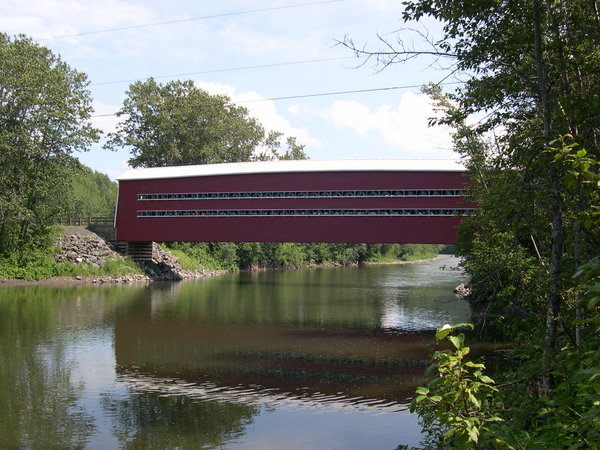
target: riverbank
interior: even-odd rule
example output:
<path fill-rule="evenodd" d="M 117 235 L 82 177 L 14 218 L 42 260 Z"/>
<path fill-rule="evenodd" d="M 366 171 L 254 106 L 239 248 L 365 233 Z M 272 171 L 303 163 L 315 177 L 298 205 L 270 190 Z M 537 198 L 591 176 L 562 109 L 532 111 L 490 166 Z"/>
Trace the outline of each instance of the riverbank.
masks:
<path fill-rule="evenodd" d="M 231 243 L 172 245 L 153 244 L 151 261 L 135 262 L 125 255 L 119 252 L 112 240 L 115 234 L 78 226 L 66 226 L 57 231 L 54 246 L 27 265 L 9 264 L 9 271 L 2 269 L 0 260 L 0 275 L 5 275 L 0 281 L 1 286 L 85 284 L 123 284 L 146 283 L 153 281 L 177 281 L 210 277 L 234 271 L 262 271 L 355 266 L 366 256 L 374 259 L 360 262 L 367 265 L 390 264 L 413 264 L 440 259 L 432 249 L 406 245 L 402 256 L 408 260 L 392 259 L 398 256 L 398 245 L 385 247 L 388 252 L 374 251 L 365 244 L 313 244 L 283 244 Z M 261 258 L 250 259 L 249 254 L 255 255 L 260 254 Z M 239 259 L 239 265 L 231 263 Z M 242 261 L 247 261 L 245 268 Z"/>
<path fill-rule="evenodd" d="M 74 226 L 66 226 L 61 229 L 55 240 L 53 248 L 47 253 L 42 253 L 27 267 L 14 271 L 18 276 L 0 279 L 0 286 L 27 286 L 38 285 L 43 286 L 89 284 L 129 284 L 148 283 L 154 281 L 176 281 L 203 278 L 219 275 L 228 272 L 224 270 L 211 270 L 201 267 L 191 270 L 182 268 L 177 257 L 166 251 L 156 244 L 153 244 L 153 259 L 149 261 L 135 262 L 118 251 L 110 240 L 84 227 Z"/>
<path fill-rule="evenodd" d="M 55 277 L 37 280 L 11 279 L 0 279 L 0 287 L 37 286 L 51 286 L 88 285 L 101 285 L 105 284 L 126 285 L 142 283 L 149 283 L 157 281 L 150 276 L 132 273 L 132 274 L 115 277 L 107 276 L 82 275 Z M 232 272 L 229 270 L 210 270 L 206 269 L 197 271 L 185 271 L 186 276 L 177 281 L 189 279 L 198 279 L 212 277 L 226 274 Z M 310 269 L 342 267 L 342 264 L 329 263 L 324 264 L 311 265 L 290 269 L 271 269 L 263 267 L 257 267 L 245 270 L 249 272 L 257 272 L 275 270 L 293 270 Z M 365 262 L 364 265 L 401 265 L 425 263 L 435 261 L 442 260 L 444 257 L 438 256 L 434 258 L 405 261 L 383 262 Z M 164 281 L 175 281 L 173 280 L 161 280 Z"/>
<path fill-rule="evenodd" d="M 432 258 L 420 259 L 408 260 L 386 261 L 367 261 L 362 264 L 369 265 L 399 265 L 412 264 L 416 264 L 435 261 L 442 260 L 443 256 L 438 255 Z"/>

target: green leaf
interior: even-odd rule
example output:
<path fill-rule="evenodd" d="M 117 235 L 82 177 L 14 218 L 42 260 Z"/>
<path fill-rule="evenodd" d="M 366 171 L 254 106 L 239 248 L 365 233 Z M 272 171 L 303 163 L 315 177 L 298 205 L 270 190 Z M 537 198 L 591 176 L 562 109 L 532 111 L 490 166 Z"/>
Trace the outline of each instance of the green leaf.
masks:
<path fill-rule="evenodd" d="M 468 431 L 469 439 L 473 442 L 477 443 L 479 438 L 479 431 L 476 427 L 472 427 L 468 429 Z"/>
<path fill-rule="evenodd" d="M 480 363 L 474 363 L 470 361 L 467 361 L 465 364 L 465 366 L 475 368 L 485 368 L 485 365 Z"/>
<path fill-rule="evenodd" d="M 449 339 L 455 347 L 458 351 L 459 350 L 463 348 L 464 340 L 465 337 L 462 333 L 456 336 L 450 336 Z"/>
<path fill-rule="evenodd" d="M 486 419 L 486 420 L 490 422 L 504 422 L 504 419 L 501 418 L 497 416 L 493 416 Z"/>
<path fill-rule="evenodd" d="M 436 340 L 438 342 L 443 339 L 449 334 L 453 331 L 454 328 L 450 325 L 446 324 L 441 327 L 441 328 L 437 329 L 435 336 Z"/>
<path fill-rule="evenodd" d="M 478 408 L 482 407 L 481 406 L 481 402 L 470 392 L 467 394 L 470 401 L 472 403 Z"/>
<path fill-rule="evenodd" d="M 427 395 L 430 391 L 429 392 L 429 388 L 426 387 L 418 386 L 415 392 L 418 394 L 423 395 Z"/>
<path fill-rule="evenodd" d="M 482 382 L 486 383 L 493 384 L 495 383 L 493 379 L 492 380 L 489 376 L 483 375 L 482 374 L 479 378 Z"/>

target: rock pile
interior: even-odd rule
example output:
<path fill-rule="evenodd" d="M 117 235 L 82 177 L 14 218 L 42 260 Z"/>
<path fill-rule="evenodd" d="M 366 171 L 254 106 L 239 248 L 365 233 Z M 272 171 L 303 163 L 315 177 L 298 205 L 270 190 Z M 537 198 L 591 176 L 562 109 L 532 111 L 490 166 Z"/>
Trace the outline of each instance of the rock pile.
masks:
<path fill-rule="evenodd" d="M 484 299 L 480 297 L 473 291 L 472 287 L 467 284 L 462 283 L 453 290 L 455 295 L 459 298 L 464 300 L 470 303 L 472 307 L 474 307 L 479 304 L 483 303 Z"/>
<path fill-rule="evenodd" d="M 87 264 L 95 268 L 101 268 L 108 260 L 123 259 L 123 255 L 117 252 L 112 244 L 96 234 L 82 227 L 65 227 L 56 244 L 60 251 L 54 256 L 57 262 L 65 261 L 77 264 Z M 184 270 L 181 266 L 177 257 L 164 250 L 153 242 L 153 260 L 137 262 L 137 265 L 144 271 L 145 275 L 131 274 L 118 277 L 107 276 L 86 278 L 86 281 L 94 283 L 128 283 L 144 281 L 177 281 L 185 279 L 200 278 L 212 276 L 222 271 L 210 271 L 206 269 L 195 271 Z M 83 280 L 84 277 L 78 276 L 76 280 Z"/>
<path fill-rule="evenodd" d="M 108 243 L 95 234 L 88 231 L 82 228 L 79 230 L 72 230 L 73 226 L 70 230 L 66 230 L 59 238 L 56 243 L 57 247 L 61 250 L 55 256 L 56 261 L 60 262 L 65 261 L 71 262 L 77 264 L 88 264 L 95 268 L 101 268 L 108 260 L 115 259 L 122 259 L 122 256 L 115 251 Z"/>
<path fill-rule="evenodd" d="M 152 261 L 141 261 L 138 264 L 150 279 L 157 281 L 177 281 L 185 279 L 201 278 L 214 275 L 216 272 L 205 269 L 194 271 L 184 270 L 181 266 L 177 257 L 164 250 L 157 244 L 153 242 L 153 257 Z"/>

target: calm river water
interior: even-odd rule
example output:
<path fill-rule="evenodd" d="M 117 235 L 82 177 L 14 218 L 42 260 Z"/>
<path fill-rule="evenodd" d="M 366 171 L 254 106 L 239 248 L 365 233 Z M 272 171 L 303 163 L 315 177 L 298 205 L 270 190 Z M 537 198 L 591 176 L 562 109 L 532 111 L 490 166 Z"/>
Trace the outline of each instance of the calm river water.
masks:
<path fill-rule="evenodd" d="M 348 449 L 394 449 L 398 444 L 419 445 L 420 431 L 417 418 L 406 410 L 415 387 L 422 383 L 428 348 L 434 344 L 432 329 L 445 323 L 465 322 L 469 317 L 468 304 L 454 297 L 451 289 L 464 280 L 460 271 L 439 269 L 441 265 L 452 266 L 458 261 L 449 257 L 439 261 L 417 264 L 233 274 L 205 280 L 135 286 L 22 287 L 0 288 L 0 448 L 105 448 Z"/>

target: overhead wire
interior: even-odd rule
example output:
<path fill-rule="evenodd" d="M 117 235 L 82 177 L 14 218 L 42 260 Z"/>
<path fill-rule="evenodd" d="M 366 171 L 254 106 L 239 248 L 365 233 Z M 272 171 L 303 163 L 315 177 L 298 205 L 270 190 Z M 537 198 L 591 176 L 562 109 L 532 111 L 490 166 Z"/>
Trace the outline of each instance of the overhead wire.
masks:
<path fill-rule="evenodd" d="M 342 2 L 347 0 L 323 0 L 296 4 L 254 9 L 215 14 L 197 17 L 176 19 L 158 22 L 120 27 L 84 32 L 49 37 L 37 39 L 38 42 L 94 35 L 119 31 L 123 31 L 165 25 L 180 23 L 197 21 L 248 14 L 280 10 L 296 8 Z"/>
<path fill-rule="evenodd" d="M 269 101 L 276 101 L 293 99 L 306 98 L 330 96 L 348 94 L 363 93 L 394 90 L 405 89 L 419 88 L 423 86 L 422 84 L 414 84 L 416 85 L 393 86 L 377 88 L 340 91 L 333 91 L 321 93 L 302 94 L 289 96 L 276 97 L 237 101 L 233 103 L 240 104 Z M 92 118 L 103 117 L 108 117 L 117 115 L 116 111 L 115 113 L 91 115 Z M 461 82 L 457 81 L 455 82 L 449 82 L 437 83 L 442 86 L 449 85 L 461 84 Z"/>
<path fill-rule="evenodd" d="M 77 37 L 158 26 L 178 23 L 198 21 L 225 17 L 280 10 L 343 2 L 347 0 L 322 0 L 312 2 L 253 9 L 188 18 L 176 19 L 158 22 L 105 29 L 37 39 L 39 41 L 45 41 Z M 274 101 L 340 95 L 417 88 L 421 88 L 422 84 L 416 85 L 394 86 L 378 88 L 326 92 L 257 99 L 234 102 L 239 104 L 269 101 Z M 349 57 L 316 59 L 248 66 L 244 66 L 175 74 L 155 76 L 151 78 L 170 78 L 211 73 L 246 70 L 281 66 L 351 59 Z M 100 86 L 138 81 L 146 78 L 137 78 L 133 79 L 117 80 L 102 82 L 90 83 L 90 86 Z M 93 118 L 116 116 L 117 112 L 105 114 L 96 114 L 89 116 Z M 442 85 L 460 84 L 459 82 L 443 82 L 437 84 Z"/>

